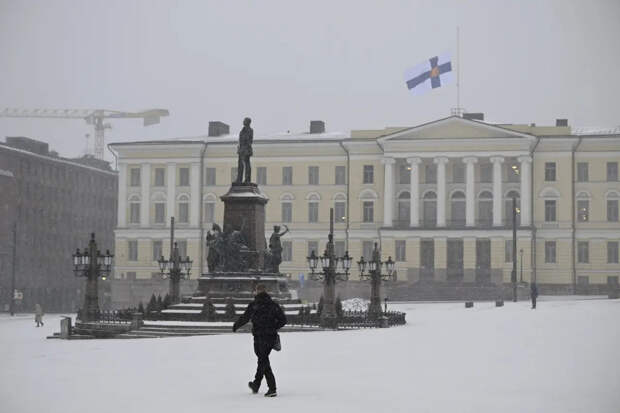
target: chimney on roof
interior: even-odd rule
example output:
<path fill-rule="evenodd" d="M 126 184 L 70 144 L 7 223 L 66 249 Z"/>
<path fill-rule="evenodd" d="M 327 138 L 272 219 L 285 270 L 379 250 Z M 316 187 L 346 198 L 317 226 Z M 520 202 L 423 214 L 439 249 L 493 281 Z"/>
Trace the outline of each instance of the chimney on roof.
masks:
<path fill-rule="evenodd" d="M 568 125 L 568 119 L 556 119 L 556 127 L 567 127 Z"/>
<path fill-rule="evenodd" d="M 209 137 L 216 137 L 229 134 L 229 129 L 230 131 L 229 125 L 219 121 L 210 121 L 209 123 L 208 134 Z"/>
<path fill-rule="evenodd" d="M 464 119 L 473 120 L 484 121 L 484 113 L 463 113 L 463 117 Z"/>
<path fill-rule="evenodd" d="M 324 121 L 316 120 L 312 120 L 314 121 L 310 121 L 310 134 L 317 134 L 324 133 L 325 131 L 325 123 Z"/>

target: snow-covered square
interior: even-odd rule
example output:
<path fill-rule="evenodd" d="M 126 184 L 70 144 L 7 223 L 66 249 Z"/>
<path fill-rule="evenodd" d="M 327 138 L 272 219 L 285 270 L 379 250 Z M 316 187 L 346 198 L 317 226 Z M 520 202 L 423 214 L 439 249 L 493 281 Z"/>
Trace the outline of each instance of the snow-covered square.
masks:
<path fill-rule="evenodd" d="M 252 377 L 256 362 L 250 335 L 237 333 L 211 336 L 126 340 L 48 340 L 44 337 L 59 329 L 59 316 L 45 316 L 45 327 L 35 328 L 31 315 L 0 316 L 0 412 L 106 412 L 318 412 L 557 412 L 620 412 L 620 366 L 618 352 L 620 341 L 620 300 L 583 300 L 542 297 L 537 310 L 531 310 L 528 302 L 508 303 L 497 309 L 493 303 L 477 303 L 473 309 L 465 309 L 462 303 L 428 303 L 394 304 L 391 308 L 407 312 L 407 325 L 400 327 L 330 332 L 286 333 L 282 335 L 283 350 L 270 356 L 278 384 L 278 398 L 264 398 L 265 384 L 258 395 L 250 394 L 246 384 Z"/>

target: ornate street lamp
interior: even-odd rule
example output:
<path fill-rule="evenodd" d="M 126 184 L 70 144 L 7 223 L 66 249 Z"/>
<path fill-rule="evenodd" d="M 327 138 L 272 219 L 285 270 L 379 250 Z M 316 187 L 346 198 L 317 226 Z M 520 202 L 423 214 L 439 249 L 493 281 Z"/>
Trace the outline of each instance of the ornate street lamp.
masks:
<path fill-rule="evenodd" d="M 170 293 L 169 293 L 172 305 L 180 302 L 180 279 L 189 279 L 193 262 L 188 255 L 184 258 L 180 256 L 177 244 L 174 240 L 174 217 L 171 217 L 171 236 L 170 240 L 171 244 L 170 255 L 168 261 L 161 255 L 158 262 L 163 280 L 164 279 L 170 278 Z"/>
<path fill-rule="evenodd" d="M 381 306 L 381 284 L 382 280 L 389 281 L 395 281 L 395 275 L 394 271 L 395 263 L 390 255 L 387 261 L 381 261 L 380 253 L 378 249 L 378 244 L 375 242 L 371 261 L 365 261 L 363 257 L 357 262 L 360 273 L 360 279 L 371 280 L 371 298 L 368 311 L 369 315 L 376 316 L 380 315 L 382 313 Z"/>
<path fill-rule="evenodd" d="M 110 274 L 114 255 L 110 254 L 108 249 L 104 255 L 99 251 L 95 240 L 95 234 L 91 232 L 91 239 L 87 248 L 81 254 L 79 247 L 73 255 L 74 275 L 88 278 L 87 281 L 84 306 L 81 313 L 81 321 L 91 321 L 96 320 L 99 312 L 98 299 L 98 287 L 97 280 L 99 276 L 104 280 Z"/>
<path fill-rule="evenodd" d="M 308 258 L 307 256 L 308 265 L 311 271 L 310 278 L 319 281 L 323 281 L 323 308 L 321 314 L 321 326 L 328 328 L 337 328 L 338 323 L 335 308 L 335 286 L 336 280 L 347 282 L 352 260 L 347 251 L 342 257 L 336 257 L 333 236 L 333 207 L 330 210 L 330 232 L 328 236 L 328 242 L 324 254 L 319 258 L 313 250 Z M 322 267 L 322 271 L 316 272 L 318 265 Z"/>

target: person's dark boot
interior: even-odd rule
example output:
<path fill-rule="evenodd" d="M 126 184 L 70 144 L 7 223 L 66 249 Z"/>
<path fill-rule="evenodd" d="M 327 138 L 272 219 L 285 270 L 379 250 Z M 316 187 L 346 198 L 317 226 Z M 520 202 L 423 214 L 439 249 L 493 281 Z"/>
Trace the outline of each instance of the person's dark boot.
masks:
<path fill-rule="evenodd" d="M 248 382 L 248 386 L 252 391 L 253 394 L 256 394 L 258 392 L 259 388 L 253 381 L 249 381 L 251 382 Z"/>
<path fill-rule="evenodd" d="M 265 394 L 264 396 L 267 397 L 276 397 L 277 395 L 276 389 L 269 389 Z"/>

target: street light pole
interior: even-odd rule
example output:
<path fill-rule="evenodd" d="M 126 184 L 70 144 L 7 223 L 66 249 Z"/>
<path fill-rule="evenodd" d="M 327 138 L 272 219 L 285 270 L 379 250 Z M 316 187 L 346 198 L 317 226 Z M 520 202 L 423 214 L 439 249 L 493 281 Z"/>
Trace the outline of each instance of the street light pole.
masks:
<path fill-rule="evenodd" d="M 14 316 L 15 289 L 15 278 L 16 260 L 17 238 L 17 222 L 15 222 L 13 226 L 13 231 L 12 265 L 11 285 L 10 304 L 10 316 Z"/>
<path fill-rule="evenodd" d="M 523 283 L 523 249 L 520 249 L 520 283 Z"/>
<path fill-rule="evenodd" d="M 394 268 L 394 262 L 390 256 L 387 261 L 383 262 L 381 260 L 380 252 L 378 249 L 378 243 L 375 242 L 371 261 L 365 261 L 362 256 L 358 262 L 361 279 L 370 279 L 371 285 L 370 303 L 368 310 L 369 316 L 374 317 L 380 316 L 382 312 L 381 305 L 381 290 L 382 280 L 393 280 Z M 386 273 L 382 274 L 382 268 L 385 264 L 386 269 Z M 366 270 L 368 267 L 368 274 L 366 274 Z M 387 307 L 387 300 L 386 302 L 386 309 Z"/>
<path fill-rule="evenodd" d="M 516 203 L 516 197 L 512 197 L 512 221 L 513 239 L 512 246 L 513 266 L 511 274 L 511 278 L 513 294 L 513 302 L 517 302 L 517 279 L 516 275 L 517 269 L 516 257 L 517 249 L 517 227 L 516 220 L 517 216 Z"/>
<path fill-rule="evenodd" d="M 189 278 L 192 262 L 188 256 L 184 259 L 179 253 L 177 244 L 174 240 L 174 217 L 171 217 L 170 248 L 170 255 L 168 260 L 164 260 L 163 254 L 158 261 L 159 267 L 160 265 L 161 274 L 164 279 L 169 276 L 170 280 L 169 285 L 169 292 L 171 303 L 176 304 L 180 303 L 180 280 L 183 278 Z"/>

